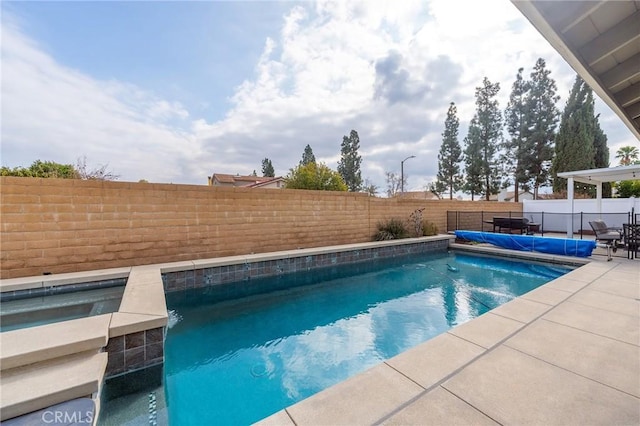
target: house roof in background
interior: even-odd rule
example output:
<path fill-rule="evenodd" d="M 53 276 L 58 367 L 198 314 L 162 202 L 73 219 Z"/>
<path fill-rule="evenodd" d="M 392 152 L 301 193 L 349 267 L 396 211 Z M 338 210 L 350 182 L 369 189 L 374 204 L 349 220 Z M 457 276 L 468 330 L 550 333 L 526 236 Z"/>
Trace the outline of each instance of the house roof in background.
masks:
<path fill-rule="evenodd" d="M 250 184 L 248 187 L 254 188 L 266 186 L 279 181 L 283 182 L 284 181 L 284 177 L 275 177 L 271 178 L 267 178 L 267 180 L 264 180 Z"/>
<path fill-rule="evenodd" d="M 515 191 L 509 191 L 504 194 L 505 198 L 505 200 L 509 200 L 514 198 L 515 194 Z M 521 195 L 527 194 L 534 195 L 529 191 L 523 190 L 518 192 L 519 197 Z M 499 194 L 494 194 L 490 196 L 490 200 L 498 200 Z"/>
<path fill-rule="evenodd" d="M 436 194 L 431 191 L 404 191 L 406 192 L 396 194 L 396 196 L 403 197 L 401 198 L 418 199 L 435 200 L 440 199 Z"/>
<path fill-rule="evenodd" d="M 640 141 L 640 1 L 545 1 L 513 0 L 511 1 L 597 94 L 622 120 Z"/>
<path fill-rule="evenodd" d="M 213 173 L 212 180 L 217 181 L 222 183 L 233 184 L 239 183 L 243 186 L 247 186 L 253 184 L 268 181 L 274 178 L 268 177 L 263 177 L 250 175 L 248 176 L 217 173 Z"/>

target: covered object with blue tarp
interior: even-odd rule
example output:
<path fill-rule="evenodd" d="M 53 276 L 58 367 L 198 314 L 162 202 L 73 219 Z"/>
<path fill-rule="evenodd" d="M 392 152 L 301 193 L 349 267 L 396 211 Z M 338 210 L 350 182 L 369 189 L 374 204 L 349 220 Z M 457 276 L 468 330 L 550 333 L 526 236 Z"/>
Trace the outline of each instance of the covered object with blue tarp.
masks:
<path fill-rule="evenodd" d="M 472 241 L 492 244 L 504 248 L 522 251 L 534 251 L 544 253 L 580 257 L 589 257 L 596 246 L 596 242 L 591 240 L 580 240 L 556 238 L 549 238 L 534 236 L 519 235 L 499 234 L 475 231 L 455 231 L 456 238 Z"/>

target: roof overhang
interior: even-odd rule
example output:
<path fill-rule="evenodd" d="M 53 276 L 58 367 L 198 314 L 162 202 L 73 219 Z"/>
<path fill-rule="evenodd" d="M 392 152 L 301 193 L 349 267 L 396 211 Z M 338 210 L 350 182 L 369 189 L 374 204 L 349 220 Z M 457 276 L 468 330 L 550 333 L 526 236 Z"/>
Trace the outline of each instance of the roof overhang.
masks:
<path fill-rule="evenodd" d="M 613 182 L 627 180 L 640 180 L 640 164 L 637 165 L 623 166 L 608 168 L 592 169 L 558 173 L 557 176 L 565 179 L 572 178 L 577 182 L 597 185 L 595 184 L 606 182 Z"/>
<path fill-rule="evenodd" d="M 640 140 L 640 1 L 625 0 L 621 1 L 548 1 L 510 0 L 549 42 L 605 103 L 616 113 L 635 136 Z"/>

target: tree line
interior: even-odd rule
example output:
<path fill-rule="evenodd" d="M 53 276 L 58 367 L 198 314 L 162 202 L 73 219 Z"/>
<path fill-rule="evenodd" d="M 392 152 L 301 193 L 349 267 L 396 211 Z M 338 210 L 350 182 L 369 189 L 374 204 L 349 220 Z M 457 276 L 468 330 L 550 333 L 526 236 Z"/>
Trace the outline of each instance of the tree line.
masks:
<path fill-rule="evenodd" d="M 337 171 L 332 170 L 325 163 L 317 162 L 311 146 L 307 144 L 303 151 L 302 158 L 297 166 L 291 169 L 285 179 L 285 188 L 294 189 L 326 190 L 359 192 L 367 189 L 371 191 L 373 185 L 363 181 L 361 174 L 361 168 L 362 158 L 359 154 L 360 142 L 359 136 L 356 130 L 351 130 L 349 136 L 343 136 L 341 147 L 341 158 L 338 164 Z M 275 177 L 275 172 L 270 158 L 263 158 L 262 163 L 262 171 L 264 177 Z M 374 194 L 377 189 L 373 188 Z"/>
<path fill-rule="evenodd" d="M 290 170 L 285 179 L 285 189 L 303 189 L 363 192 L 375 197 L 380 188 L 367 178 L 362 178 L 361 168 L 362 158 L 359 153 L 360 145 L 360 139 L 357 130 L 351 130 L 349 136 L 343 136 L 341 147 L 341 157 L 335 172 L 324 163 L 317 163 L 311 147 L 307 144 L 303 151 L 302 158 L 298 165 Z M 388 187 L 386 192 L 389 197 L 396 195 L 400 190 L 401 186 L 407 182 L 407 175 L 403 175 L 403 182 L 398 174 L 391 172 L 386 172 L 386 178 Z M 275 172 L 270 158 L 263 158 L 262 163 L 263 177 L 275 177 Z"/>
<path fill-rule="evenodd" d="M 557 87 L 542 57 L 536 62 L 528 79 L 523 76 L 523 68 L 519 69 L 513 82 L 508 103 L 504 111 L 500 110 L 497 99 L 500 88 L 499 83 L 493 83 L 485 77 L 475 92 L 476 111 L 470 122 L 467 134 L 461 146 L 458 138 L 459 120 L 455 103 L 451 102 L 445 119 L 442 143 L 438 156 L 438 173 L 435 181 L 429 188 L 438 195 L 448 195 L 450 200 L 458 190 L 471 195 L 472 201 L 478 195 L 488 200 L 501 189 L 513 185 L 515 189 L 514 201 L 518 201 L 519 191 L 533 191 L 534 198 L 538 199 L 540 187 L 551 186 L 556 194 L 566 190 L 566 180 L 557 176 L 560 172 L 609 167 L 609 152 L 607 146 L 607 138 L 599 124 L 599 115 L 594 114 L 594 98 L 591 88 L 577 75 L 562 114 L 555 106 L 560 98 L 557 94 Z M 595 188 L 576 183 L 575 192 L 592 195 Z M 603 184 L 603 196 L 611 197 L 611 187 Z M 626 155 L 619 150 L 617 158 Z"/>
<path fill-rule="evenodd" d="M 607 147 L 607 138 L 599 124 L 599 115 L 595 115 L 593 93 L 587 84 L 577 75 L 562 114 L 556 106 L 559 98 L 556 84 L 543 59 L 539 57 L 527 79 L 521 67 L 516 74 L 506 108 L 502 112 L 497 100 L 500 84 L 491 82 L 486 76 L 475 92 L 475 110 L 462 145 L 459 140 L 459 120 L 455 103 L 451 102 L 447 111 L 438 158 L 438 170 L 436 179 L 428 188 L 440 197 L 447 196 L 450 200 L 459 191 L 488 200 L 501 189 L 513 185 L 515 189 L 514 201 L 518 201 L 520 190 L 533 191 L 534 198 L 538 198 L 540 187 L 552 186 L 554 193 L 563 193 L 567 181 L 556 176 L 561 172 L 604 167 L 609 167 L 609 151 Z M 290 169 L 285 181 L 285 188 L 363 192 L 376 195 L 379 188 L 361 175 L 360 137 L 355 129 L 343 137 L 340 158 L 336 172 L 322 162 L 317 162 L 310 145 L 305 146 L 299 165 Z M 36 160 L 30 167 L 0 168 L 0 175 L 16 176 L 114 180 L 120 177 L 108 170 L 106 165 L 89 170 L 85 157 L 80 157 L 75 165 Z M 406 182 L 407 176 L 386 171 L 387 196 L 393 197 Z M 638 163 L 639 151 L 634 147 L 622 147 L 616 155 L 622 165 Z M 619 196 L 640 196 L 640 182 L 621 182 L 617 187 Z M 269 157 L 262 160 L 262 173 L 264 177 L 275 177 L 275 170 Z M 593 195 L 595 190 L 592 186 L 576 183 L 575 193 Z M 605 183 L 602 196 L 611 197 L 611 187 Z"/>
<path fill-rule="evenodd" d="M 0 167 L 0 176 L 6 176 L 48 178 L 73 179 L 96 180 L 116 180 L 121 177 L 108 169 L 108 164 L 102 165 L 92 168 L 88 167 L 86 156 L 78 157 L 75 165 L 69 164 L 63 164 L 52 161 L 46 161 L 36 160 L 28 167 L 19 166 L 11 168 L 4 166 Z"/>

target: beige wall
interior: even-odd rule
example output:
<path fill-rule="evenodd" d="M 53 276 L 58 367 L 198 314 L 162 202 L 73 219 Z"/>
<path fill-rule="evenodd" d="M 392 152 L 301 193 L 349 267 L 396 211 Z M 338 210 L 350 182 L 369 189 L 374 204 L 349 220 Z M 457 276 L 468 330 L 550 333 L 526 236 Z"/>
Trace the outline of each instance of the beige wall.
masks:
<path fill-rule="evenodd" d="M 255 189 L 181 185 L 24 178 L 1 177 L 0 182 L 0 210 L 1 234 L 0 277 L 5 278 L 39 275 L 45 272 L 58 273 L 243 254 L 370 241 L 378 222 L 393 217 L 407 218 L 417 208 L 425 207 L 424 217 L 437 225 L 442 233 L 446 230 L 446 210 L 521 211 L 523 205 L 514 203 L 409 200 L 372 198 L 364 194 L 316 191 Z"/>

